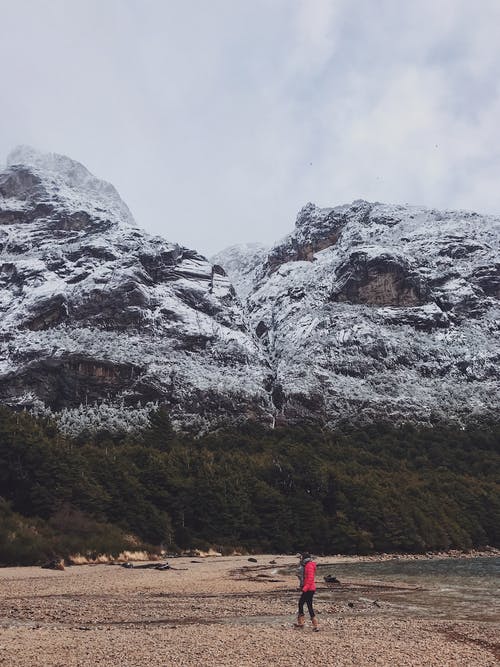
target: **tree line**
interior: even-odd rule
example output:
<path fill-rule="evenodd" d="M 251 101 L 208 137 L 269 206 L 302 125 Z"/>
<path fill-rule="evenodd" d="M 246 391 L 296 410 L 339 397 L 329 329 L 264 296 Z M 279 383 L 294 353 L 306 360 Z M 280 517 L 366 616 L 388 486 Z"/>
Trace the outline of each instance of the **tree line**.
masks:
<path fill-rule="evenodd" d="M 411 552 L 499 545 L 500 515 L 500 427 L 496 424 L 472 424 L 465 428 L 446 426 L 423 427 L 376 424 L 361 428 L 344 426 L 333 432 L 306 426 L 282 427 L 272 430 L 255 423 L 198 437 L 173 432 L 167 412 L 163 408 L 151 415 L 150 426 L 140 434 L 82 433 L 77 439 L 63 436 L 53 421 L 0 407 L 0 564 L 30 564 L 55 556 L 117 554 L 124 549 L 139 548 L 175 550 L 204 549 L 292 552 L 308 549 L 318 554 L 338 553 Z"/>

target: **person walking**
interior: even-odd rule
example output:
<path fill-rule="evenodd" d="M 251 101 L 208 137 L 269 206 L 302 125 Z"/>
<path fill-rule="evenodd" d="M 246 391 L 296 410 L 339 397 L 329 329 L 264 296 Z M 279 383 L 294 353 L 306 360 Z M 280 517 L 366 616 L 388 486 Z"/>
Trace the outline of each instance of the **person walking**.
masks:
<path fill-rule="evenodd" d="M 315 578 L 316 564 L 309 553 L 302 553 L 300 557 L 299 572 L 300 588 L 302 592 L 298 604 L 298 613 L 296 627 L 303 628 L 305 624 L 304 605 L 306 605 L 310 616 L 314 632 L 319 631 L 319 625 L 313 607 L 313 597 L 316 590 Z"/>

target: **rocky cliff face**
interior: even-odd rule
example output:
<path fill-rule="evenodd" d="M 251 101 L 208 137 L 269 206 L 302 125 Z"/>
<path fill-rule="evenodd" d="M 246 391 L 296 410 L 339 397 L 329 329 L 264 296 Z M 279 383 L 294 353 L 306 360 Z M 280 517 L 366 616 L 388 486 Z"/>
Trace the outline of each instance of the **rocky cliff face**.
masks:
<path fill-rule="evenodd" d="M 294 231 L 270 250 L 257 244 L 224 250 L 210 263 L 196 252 L 140 231 L 115 189 L 69 158 L 20 149 L 11 154 L 6 171 L 0 173 L 0 402 L 55 413 L 64 428 L 73 433 L 85 427 L 134 428 L 145 423 L 150 408 L 165 403 L 177 425 L 200 430 L 252 417 L 267 423 L 307 420 L 331 426 L 340 421 L 403 420 L 444 421 L 496 414 L 500 403 L 500 226 L 497 217 L 358 202 L 325 210 L 309 204 L 299 213 Z"/>
<path fill-rule="evenodd" d="M 76 430 L 96 420 L 109 427 L 132 426 L 143 418 L 154 403 L 166 403 L 177 423 L 199 429 L 230 420 L 252 417 L 269 420 L 269 395 L 263 387 L 263 376 L 268 372 L 253 333 L 247 330 L 244 312 L 224 271 L 195 252 L 138 230 L 129 211 L 112 185 L 94 178 L 82 165 L 63 156 L 40 154 L 22 147 L 9 155 L 7 168 L 0 176 L 0 402 L 56 411 L 68 430 Z"/>
<path fill-rule="evenodd" d="M 417 207 L 390 206 L 359 201 L 350 205 L 324 209 L 308 204 L 298 215 L 295 231 L 271 249 L 265 260 L 246 271 L 244 289 L 250 324 L 267 354 L 273 372 L 272 391 L 277 418 L 287 421 L 307 419 L 331 424 L 343 419 L 359 421 L 382 419 L 427 421 L 469 418 L 474 415 L 497 415 L 500 402 L 500 313 L 499 294 L 500 272 L 500 220 L 467 212 L 436 211 Z M 222 251 L 216 260 L 228 270 L 238 292 L 241 276 Z M 237 256 L 234 248 L 229 251 L 229 259 Z"/>

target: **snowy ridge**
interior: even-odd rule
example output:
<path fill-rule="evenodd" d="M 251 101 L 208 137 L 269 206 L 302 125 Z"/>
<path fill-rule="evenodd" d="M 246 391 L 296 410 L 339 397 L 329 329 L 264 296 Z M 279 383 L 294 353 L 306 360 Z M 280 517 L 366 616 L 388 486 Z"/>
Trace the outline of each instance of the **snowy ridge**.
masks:
<path fill-rule="evenodd" d="M 83 166 L 63 156 L 38 154 L 23 148 L 9 157 L 9 167 L 0 176 L 0 399 L 13 405 L 40 406 L 40 402 L 61 416 L 61 421 L 70 431 L 71 413 L 79 424 L 92 410 L 79 408 L 107 400 L 119 413 L 134 411 L 143 420 L 143 405 L 165 403 L 170 406 L 173 419 L 181 425 L 196 428 L 210 428 L 227 419 L 245 419 L 249 413 L 269 420 L 269 398 L 261 383 L 266 370 L 255 337 L 247 332 L 243 310 L 226 275 L 196 252 L 140 231 L 113 187 L 91 176 Z M 101 423 L 105 411 L 93 409 Z M 121 420 L 126 428 L 130 421 L 129 415 Z"/>
<path fill-rule="evenodd" d="M 112 184 L 96 178 L 80 163 L 68 157 L 54 153 L 42 153 L 28 146 L 18 146 L 7 156 L 7 167 L 14 167 L 28 168 L 30 172 L 41 179 L 46 190 L 46 199 L 48 203 L 60 202 L 61 206 L 67 210 L 80 211 L 84 210 L 98 217 L 112 218 L 115 222 L 137 226 L 128 208 Z"/>
<path fill-rule="evenodd" d="M 497 415 L 500 402 L 500 220 L 493 216 L 359 201 L 325 209 L 308 203 L 298 214 L 294 231 L 269 249 L 259 244 L 235 245 L 213 257 L 211 263 L 195 251 L 138 230 L 128 209 L 112 185 L 93 177 L 84 166 L 66 157 L 21 148 L 15 150 L 0 177 L 0 402 L 55 415 L 65 430 L 74 434 L 83 428 L 133 429 L 145 424 L 150 410 L 165 403 L 176 426 L 202 431 L 252 418 L 266 423 L 307 421 L 332 426 L 341 421 L 463 421 Z"/>
<path fill-rule="evenodd" d="M 341 420 L 387 420 L 447 421 L 497 413 L 500 402 L 500 256 L 500 219 L 463 211 L 437 211 L 419 207 L 393 206 L 357 201 L 349 205 L 323 209 L 309 204 L 299 213 L 294 231 L 270 250 L 266 259 L 255 270 L 254 287 L 246 299 L 250 322 L 268 356 L 274 375 L 274 395 L 278 419 L 289 421 L 308 419 L 332 425 Z M 238 292 L 238 271 L 230 267 Z M 237 256 L 233 248 L 229 257 Z"/>

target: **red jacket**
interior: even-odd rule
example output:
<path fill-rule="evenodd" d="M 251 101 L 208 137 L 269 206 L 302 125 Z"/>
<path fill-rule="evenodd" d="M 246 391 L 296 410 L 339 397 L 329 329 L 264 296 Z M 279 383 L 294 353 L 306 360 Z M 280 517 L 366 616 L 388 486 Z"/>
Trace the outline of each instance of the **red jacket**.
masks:
<path fill-rule="evenodd" d="M 304 567 L 304 580 L 302 588 L 302 592 L 312 591 L 316 591 L 315 579 L 316 563 L 313 561 L 308 561 Z"/>

